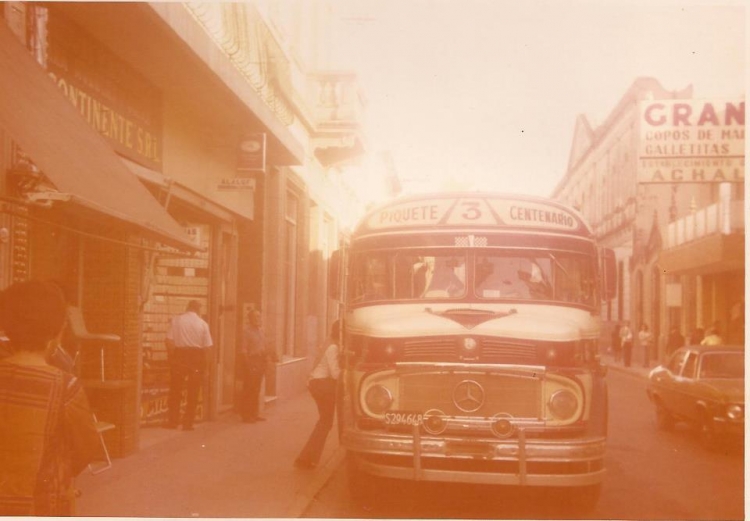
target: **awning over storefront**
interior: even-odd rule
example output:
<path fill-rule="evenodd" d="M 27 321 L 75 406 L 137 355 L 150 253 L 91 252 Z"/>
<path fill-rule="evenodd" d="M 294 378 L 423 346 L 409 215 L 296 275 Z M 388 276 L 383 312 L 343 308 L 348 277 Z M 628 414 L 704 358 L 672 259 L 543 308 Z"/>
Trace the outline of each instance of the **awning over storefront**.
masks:
<path fill-rule="evenodd" d="M 172 246 L 193 251 L 200 249 L 191 239 L 186 232 L 164 209 L 134 175 L 126 168 L 107 142 L 81 118 L 77 111 L 45 73 L 4 22 L 0 22 L 0 124 L 62 194 L 67 194 L 71 202 L 113 217 L 125 223 L 139 227 L 144 234 Z"/>
<path fill-rule="evenodd" d="M 661 251 L 659 258 L 659 265 L 666 273 L 677 274 L 694 274 L 699 275 L 727 271 L 744 270 L 745 262 L 745 245 L 744 234 L 738 233 L 727 235 L 716 233 L 701 238 L 682 245 Z"/>

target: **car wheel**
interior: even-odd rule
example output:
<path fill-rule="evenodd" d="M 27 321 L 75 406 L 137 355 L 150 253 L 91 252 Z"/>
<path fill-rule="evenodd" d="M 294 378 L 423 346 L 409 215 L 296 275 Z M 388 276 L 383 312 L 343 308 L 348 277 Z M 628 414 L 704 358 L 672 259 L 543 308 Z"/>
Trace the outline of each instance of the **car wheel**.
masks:
<path fill-rule="evenodd" d="M 675 423 L 674 418 L 658 400 L 656 402 L 656 416 L 657 426 L 660 430 L 669 431 L 673 429 Z"/>

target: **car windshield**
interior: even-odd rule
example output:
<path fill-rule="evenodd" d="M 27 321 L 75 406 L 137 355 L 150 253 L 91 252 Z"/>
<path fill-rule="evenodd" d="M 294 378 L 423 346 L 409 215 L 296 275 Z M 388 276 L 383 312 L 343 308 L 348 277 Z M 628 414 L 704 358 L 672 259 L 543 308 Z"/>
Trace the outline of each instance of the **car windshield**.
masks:
<path fill-rule="evenodd" d="M 744 352 L 735 353 L 719 352 L 717 353 L 707 353 L 703 355 L 700 368 L 700 378 L 707 379 L 723 378 L 732 379 L 743 379 L 745 366 L 744 356 Z"/>
<path fill-rule="evenodd" d="M 490 301 L 521 300 L 555 301 L 591 305 L 595 303 L 595 273 L 590 256 L 568 252 L 548 252 L 493 249 L 475 255 L 471 250 L 439 249 L 415 249 L 408 251 L 385 250 L 354 253 L 350 266 L 351 283 L 348 289 L 349 300 L 354 303 L 382 300 L 417 300 L 453 299 L 466 297 Z"/>

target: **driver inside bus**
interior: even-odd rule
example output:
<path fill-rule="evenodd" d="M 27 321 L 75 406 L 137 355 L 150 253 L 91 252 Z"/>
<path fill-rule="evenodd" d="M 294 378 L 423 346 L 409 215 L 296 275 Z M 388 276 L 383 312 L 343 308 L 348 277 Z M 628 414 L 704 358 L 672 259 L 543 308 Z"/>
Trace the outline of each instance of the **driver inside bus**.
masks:
<path fill-rule="evenodd" d="M 454 257 L 438 257 L 433 259 L 429 266 L 427 276 L 428 281 L 426 286 L 427 288 L 423 294 L 423 298 L 448 298 L 462 295 L 464 291 L 464 283 L 459 277 L 456 272 L 458 267 L 458 259 Z"/>
<path fill-rule="evenodd" d="M 552 295 L 552 290 L 551 286 L 544 276 L 542 269 L 536 261 L 529 259 L 523 259 L 521 269 L 517 272 L 519 279 L 523 281 L 528 288 L 530 297 L 534 299 L 549 299 Z"/>

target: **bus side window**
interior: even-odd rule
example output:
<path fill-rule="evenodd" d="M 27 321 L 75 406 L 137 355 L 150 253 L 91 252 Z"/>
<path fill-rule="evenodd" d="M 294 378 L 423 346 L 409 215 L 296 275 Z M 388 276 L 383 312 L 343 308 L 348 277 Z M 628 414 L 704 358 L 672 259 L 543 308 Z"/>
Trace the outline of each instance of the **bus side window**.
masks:
<path fill-rule="evenodd" d="M 376 257 L 368 260 L 368 271 L 366 279 L 366 288 L 364 300 L 379 300 L 387 297 L 388 287 L 387 267 L 385 261 L 382 257 Z"/>
<path fill-rule="evenodd" d="M 387 259 L 382 256 L 376 256 L 367 258 L 359 257 L 355 262 L 352 271 L 352 281 L 353 279 L 351 298 L 355 301 L 361 301 L 380 300 L 389 297 L 390 288 L 388 276 L 387 264 Z"/>
<path fill-rule="evenodd" d="M 426 282 L 427 265 L 423 261 L 422 257 L 411 255 L 397 255 L 395 262 L 395 297 L 398 299 L 411 299 L 418 298 L 422 295 Z"/>

